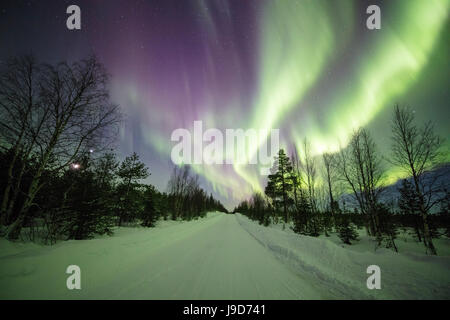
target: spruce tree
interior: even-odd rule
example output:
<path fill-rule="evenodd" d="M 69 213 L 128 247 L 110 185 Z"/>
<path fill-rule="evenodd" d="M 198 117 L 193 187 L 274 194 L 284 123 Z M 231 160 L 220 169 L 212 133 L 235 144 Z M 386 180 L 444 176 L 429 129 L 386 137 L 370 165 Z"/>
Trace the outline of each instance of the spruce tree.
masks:
<path fill-rule="evenodd" d="M 293 231 L 297 233 L 307 235 L 309 234 L 308 229 L 308 220 L 311 214 L 311 210 L 310 203 L 306 197 L 305 193 L 301 190 L 299 193 L 298 201 L 297 210 L 293 218 L 294 226 Z"/>
<path fill-rule="evenodd" d="M 119 226 L 121 226 L 124 221 L 130 221 L 137 217 L 142 206 L 140 202 L 140 199 L 142 195 L 140 188 L 142 187 L 138 182 L 143 179 L 147 178 L 150 174 L 147 167 L 139 160 L 139 156 L 135 152 L 130 156 L 126 157 L 119 167 L 116 175 L 122 180 L 117 187 L 118 203 Z"/>
<path fill-rule="evenodd" d="M 353 224 L 350 223 L 350 218 L 349 220 L 348 214 L 341 214 L 339 218 L 340 218 L 340 224 L 338 228 L 338 235 L 341 240 L 346 244 L 351 245 L 351 241 L 355 241 L 358 240 L 358 234 L 356 229 Z"/>
<path fill-rule="evenodd" d="M 145 227 L 154 227 L 158 216 L 158 212 L 156 206 L 156 204 L 157 192 L 153 186 L 149 185 L 150 186 L 146 186 L 146 189 L 144 193 L 144 207 L 143 211 L 141 215 L 142 220 L 141 225 Z"/>
<path fill-rule="evenodd" d="M 271 173 L 268 177 L 268 181 L 267 185 L 265 189 L 265 194 L 270 198 L 271 198 L 275 206 L 279 208 L 281 207 L 283 211 L 284 221 L 287 223 L 289 219 L 288 214 L 288 208 L 292 201 L 290 197 L 290 193 L 293 187 L 291 177 L 293 170 L 291 162 L 289 158 L 285 153 L 283 149 L 280 149 L 277 156 L 275 157 L 275 161 L 273 166 L 271 170 Z"/>

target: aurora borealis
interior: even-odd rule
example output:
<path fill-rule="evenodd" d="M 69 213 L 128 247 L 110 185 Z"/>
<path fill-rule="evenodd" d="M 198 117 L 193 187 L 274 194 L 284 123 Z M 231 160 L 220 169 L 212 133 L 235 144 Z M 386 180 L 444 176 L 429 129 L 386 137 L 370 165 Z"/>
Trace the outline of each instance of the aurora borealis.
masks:
<path fill-rule="evenodd" d="M 194 121 L 201 120 L 206 128 L 280 129 L 280 144 L 291 152 L 295 145 L 301 152 L 303 140 L 307 136 L 315 156 L 345 146 L 350 133 L 359 126 L 368 126 L 383 155 L 389 151 L 389 118 L 396 102 L 414 107 L 418 120 L 435 120 L 438 133 L 448 140 L 450 136 L 448 99 L 449 71 L 448 15 L 450 4 L 448 0 L 337 1 L 327 0 L 239 0 L 227 1 L 207 0 L 191 1 L 185 0 L 165 1 L 100 1 L 2 1 L 0 8 L 0 60 L 15 54 L 34 52 L 40 59 L 50 62 L 79 59 L 91 53 L 96 54 L 111 74 L 111 99 L 122 106 L 128 119 L 121 130 L 117 151 L 121 158 L 135 150 L 149 167 L 152 174 L 149 181 L 163 191 L 173 166 L 170 155 L 174 143 L 170 141 L 171 132 L 178 128 L 192 129 Z M 203 186 L 214 193 L 230 208 L 255 190 L 261 190 L 266 177 L 260 175 L 257 165 L 225 165 L 193 165 L 202 178 Z M 83 28 L 79 31 L 70 31 L 65 27 L 66 7 L 75 3 L 81 8 Z M 366 9 L 371 3 L 381 7 L 382 30 L 367 30 L 366 25 Z M 387 168 L 392 181 L 399 175 L 394 168 Z M 250 154 L 257 152 L 259 145 L 250 145 Z"/>

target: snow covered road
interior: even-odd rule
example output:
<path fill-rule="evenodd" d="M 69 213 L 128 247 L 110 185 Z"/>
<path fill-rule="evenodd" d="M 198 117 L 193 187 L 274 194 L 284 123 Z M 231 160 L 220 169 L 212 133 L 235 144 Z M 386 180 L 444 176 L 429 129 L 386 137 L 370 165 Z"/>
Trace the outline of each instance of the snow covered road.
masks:
<path fill-rule="evenodd" d="M 162 226 L 150 229 L 140 228 L 121 228 L 115 236 L 90 240 L 61 242 L 53 246 L 43 246 L 32 244 L 11 243 L 0 239 L 0 299 L 210 299 L 310 299 L 333 298 L 371 298 L 365 294 L 365 269 L 353 280 L 337 282 L 338 274 L 329 274 L 320 267 L 309 267 L 303 264 L 291 265 L 282 261 L 266 243 L 263 238 L 257 240 L 257 231 L 261 226 L 255 225 L 239 215 L 228 215 L 220 213 L 210 213 L 207 218 L 189 222 L 163 222 Z M 81 290 L 67 290 L 65 269 L 70 265 L 78 265 L 81 269 Z M 443 269 L 448 267 L 448 259 L 438 261 Z M 305 252 L 305 259 L 314 256 L 317 252 Z M 347 264 L 357 265 L 350 260 L 339 267 L 348 269 Z M 302 243 L 310 241 L 325 241 L 305 238 Z M 338 266 L 323 262 L 336 269 Z"/>
<path fill-rule="evenodd" d="M 234 215 L 220 214 L 207 223 L 208 225 L 184 238 L 172 242 L 161 250 L 142 252 L 143 259 L 128 271 L 120 275 L 106 286 L 90 290 L 89 297 L 153 299 L 292 299 L 310 297 L 319 297 L 312 287 L 287 270 L 285 266 L 279 262 L 264 248 L 244 230 L 240 227 Z"/>
<path fill-rule="evenodd" d="M 63 242 L 53 247 L 35 247 L 13 255 L 1 255 L 0 260 L 0 298 L 40 298 L 135 299 L 281 299 L 320 298 L 321 296 L 311 285 L 291 272 L 263 247 L 240 226 L 234 215 L 215 214 L 204 220 L 178 224 L 159 229 L 141 229 L 137 232 L 101 239 Z M 81 267 L 82 289 L 69 291 L 66 287 L 66 269 L 71 263 Z"/>

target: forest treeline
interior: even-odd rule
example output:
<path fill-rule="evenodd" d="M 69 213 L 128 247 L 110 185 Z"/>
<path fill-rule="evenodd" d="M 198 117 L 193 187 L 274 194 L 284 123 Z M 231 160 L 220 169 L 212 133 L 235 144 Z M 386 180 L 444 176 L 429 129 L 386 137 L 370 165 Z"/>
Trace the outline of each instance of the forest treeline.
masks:
<path fill-rule="evenodd" d="M 151 174 L 136 152 L 120 162 L 110 148 L 118 134 L 118 129 L 123 117 L 118 106 L 110 102 L 108 89 L 109 77 L 104 67 L 93 57 L 72 63 L 61 63 L 54 65 L 40 63 L 32 56 L 22 56 L 8 59 L 0 67 L 0 230 L 3 235 L 12 240 L 26 237 L 31 240 L 42 240 L 46 243 L 53 243 L 60 239 L 86 239 L 98 234 L 111 234 L 114 226 L 135 223 L 151 228 L 158 218 L 189 220 L 204 216 L 206 212 L 215 210 L 226 211 L 222 204 L 204 191 L 199 185 L 198 176 L 192 173 L 189 167 L 175 168 L 168 183 L 167 192 L 160 192 L 154 186 L 142 182 Z"/>
<path fill-rule="evenodd" d="M 295 147 L 290 157 L 281 148 L 276 156 L 263 194 L 257 192 L 249 199 L 240 203 L 234 210 L 266 226 L 282 221 L 284 225 L 288 223 L 296 233 L 316 237 L 322 234 L 328 236 L 335 231 L 344 243 L 349 244 L 359 239 L 357 229 L 365 228 L 370 236 L 374 237 L 378 246 L 386 247 L 398 251 L 395 240 L 400 230 L 411 232 L 416 240 L 423 243 L 428 254 L 438 254 L 432 240 L 441 236 L 450 237 L 450 194 L 448 189 L 449 166 L 441 165 L 445 156 L 442 139 L 435 133 L 432 122 L 417 125 L 414 110 L 396 105 L 392 117 L 392 140 L 391 153 L 382 157 L 368 129 L 362 128 L 354 131 L 347 146 L 336 153 L 324 153 L 320 158 L 311 156 L 311 145 L 304 139 L 301 158 Z M 398 189 L 399 199 L 386 200 L 385 192 L 386 162 L 403 170 L 409 178 L 402 180 Z"/>

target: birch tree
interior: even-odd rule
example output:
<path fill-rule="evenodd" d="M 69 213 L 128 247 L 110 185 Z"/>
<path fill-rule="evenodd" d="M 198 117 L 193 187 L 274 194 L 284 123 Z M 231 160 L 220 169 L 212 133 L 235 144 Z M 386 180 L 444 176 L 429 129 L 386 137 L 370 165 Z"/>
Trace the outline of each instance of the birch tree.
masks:
<path fill-rule="evenodd" d="M 10 145 L 13 154 L 21 154 L 24 161 L 33 158 L 34 164 L 31 179 L 24 187 L 21 170 L 15 170 L 15 192 L 20 192 L 25 195 L 25 199 L 15 215 L 14 221 L 10 223 L 7 235 L 9 239 L 17 239 L 23 224 L 37 194 L 45 183 L 42 176 L 45 171 L 58 172 L 67 168 L 80 154 L 84 153 L 94 145 L 97 149 L 110 137 L 115 136 L 110 131 L 121 119 L 118 107 L 109 101 L 108 86 L 109 77 L 104 68 L 94 56 L 71 64 L 61 63 L 55 66 L 51 65 L 44 65 L 31 69 L 33 59 L 18 60 L 17 64 L 20 68 L 9 68 L 7 73 L 25 80 L 10 88 L 7 93 L 0 96 L 3 111 L 13 106 L 25 105 L 10 117 L 18 120 L 14 128 L 2 126 L 5 131 L 4 136 L 9 137 L 16 137 Z M 14 201 L 14 196 L 4 194 L 2 201 L 2 214 L 6 214 L 4 208 L 10 206 Z M 22 76 L 20 72 L 28 67 L 27 77 Z M 24 104 L 24 96 L 29 98 L 28 104 Z M 24 128 L 23 136 L 16 128 Z M 27 96 L 23 93 L 28 90 Z M 11 166 L 15 165 L 14 160 Z"/>
<path fill-rule="evenodd" d="M 415 195 L 418 201 L 420 213 L 422 219 L 424 235 L 423 233 L 425 247 L 431 254 L 436 255 L 437 253 L 432 240 L 428 218 L 430 209 L 440 201 L 436 195 L 437 191 L 437 176 L 431 177 L 426 177 L 426 172 L 434 168 L 439 162 L 442 139 L 435 133 L 433 124 L 430 122 L 425 123 L 422 127 L 418 127 L 415 123 L 414 112 L 408 108 L 396 106 L 394 110 L 392 122 L 392 162 L 405 170 L 412 179 Z"/>

